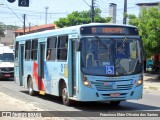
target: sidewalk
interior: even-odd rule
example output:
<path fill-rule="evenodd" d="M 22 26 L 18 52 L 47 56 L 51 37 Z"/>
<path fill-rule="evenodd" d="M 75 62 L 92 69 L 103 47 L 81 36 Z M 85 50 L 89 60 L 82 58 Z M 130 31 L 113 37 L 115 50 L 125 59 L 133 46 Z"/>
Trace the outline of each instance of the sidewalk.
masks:
<path fill-rule="evenodd" d="M 143 89 L 144 87 L 144 92 L 147 93 L 152 92 L 156 93 L 160 93 L 160 82 L 159 75 L 156 74 L 144 73 L 144 85 Z"/>

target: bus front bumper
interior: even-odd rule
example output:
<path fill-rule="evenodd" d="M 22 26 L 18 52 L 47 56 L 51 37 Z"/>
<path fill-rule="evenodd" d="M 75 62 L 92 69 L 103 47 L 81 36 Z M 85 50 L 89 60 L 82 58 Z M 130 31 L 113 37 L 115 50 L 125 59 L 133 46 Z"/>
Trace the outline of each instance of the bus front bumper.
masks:
<path fill-rule="evenodd" d="M 1 71 L 0 76 L 1 79 L 6 78 L 13 78 L 14 76 L 14 72 L 6 73 L 2 73 Z"/>
<path fill-rule="evenodd" d="M 141 85 L 136 87 L 135 87 L 129 90 L 113 91 L 97 91 L 96 89 L 90 88 L 83 86 L 80 91 L 82 91 L 79 94 L 79 101 L 118 101 L 133 100 L 142 99 L 142 95 L 143 85 Z"/>

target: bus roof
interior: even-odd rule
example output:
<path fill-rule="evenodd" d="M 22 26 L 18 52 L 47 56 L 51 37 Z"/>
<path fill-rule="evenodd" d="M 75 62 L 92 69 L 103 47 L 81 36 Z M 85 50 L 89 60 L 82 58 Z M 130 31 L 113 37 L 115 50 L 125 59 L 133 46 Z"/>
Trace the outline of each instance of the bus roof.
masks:
<path fill-rule="evenodd" d="M 116 24 L 106 23 L 89 23 L 91 24 L 86 24 L 74 26 L 62 28 L 50 30 L 48 30 L 40 32 L 34 33 L 23 35 L 16 37 L 16 41 L 20 41 L 27 40 L 35 38 L 44 38 L 49 36 L 58 35 L 62 35 L 62 31 L 64 35 L 67 34 L 73 33 L 72 34 L 76 33 L 80 33 L 80 29 L 81 27 L 94 26 L 104 26 L 102 25 L 109 26 L 114 26 L 121 27 L 119 26 L 124 27 L 129 27 L 136 28 L 135 26 L 129 25 Z"/>

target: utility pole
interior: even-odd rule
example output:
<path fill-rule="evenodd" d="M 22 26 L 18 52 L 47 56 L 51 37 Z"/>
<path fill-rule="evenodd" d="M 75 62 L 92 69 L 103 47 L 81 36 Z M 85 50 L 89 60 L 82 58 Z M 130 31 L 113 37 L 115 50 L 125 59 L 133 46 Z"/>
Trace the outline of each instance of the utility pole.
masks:
<path fill-rule="evenodd" d="M 95 22 L 94 21 L 94 0 L 92 0 L 91 7 L 91 23 Z"/>
<path fill-rule="evenodd" d="M 123 20 L 123 24 L 126 24 L 127 19 L 126 14 L 127 16 L 127 0 L 124 0 L 124 7 Z"/>
<path fill-rule="evenodd" d="M 25 13 L 23 17 L 24 19 L 24 23 L 23 21 L 24 25 L 23 24 L 24 36 L 25 34 L 25 23 L 26 15 Z"/>
<path fill-rule="evenodd" d="M 29 32 L 30 34 L 31 23 L 29 23 Z"/>
<path fill-rule="evenodd" d="M 47 16 L 49 7 L 47 5 L 45 8 L 45 16 L 46 14 L 45 20 L 45 24 L 47 24 Z"/>

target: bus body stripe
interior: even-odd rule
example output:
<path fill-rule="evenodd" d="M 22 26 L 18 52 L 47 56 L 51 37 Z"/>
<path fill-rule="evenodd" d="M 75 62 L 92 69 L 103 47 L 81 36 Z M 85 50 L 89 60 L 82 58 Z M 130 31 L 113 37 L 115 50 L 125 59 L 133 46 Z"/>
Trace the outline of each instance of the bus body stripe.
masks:
<path fill-rule="evenodd" d="M 35 62 L 34 62 L 33 67 L 33 78 L 35 78 L 36 83 L 38 90 L 44 90 L 44 84 L 40 76 L 39 77 L 37 72 L 38 64 Z"/>

